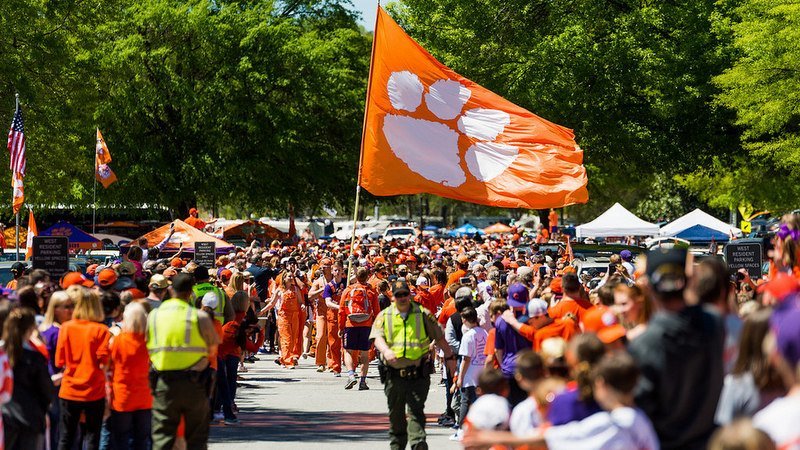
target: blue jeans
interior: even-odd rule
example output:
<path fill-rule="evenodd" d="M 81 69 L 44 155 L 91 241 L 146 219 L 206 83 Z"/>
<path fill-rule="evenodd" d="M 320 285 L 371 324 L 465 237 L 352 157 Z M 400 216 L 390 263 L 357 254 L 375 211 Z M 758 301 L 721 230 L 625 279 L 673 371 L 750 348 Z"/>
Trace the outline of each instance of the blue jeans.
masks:
<path fill-rule="evenodd" d="M 107 421 L 108 429 L 110 433 L 110 450 L 147 450 L 151 448 L 150 438 L 151 430 L 152 413 L 150 409 L 127 412 L 120 412 L 111 410 L 111 414 Z"/>
<path fill-rule="evenodd" d="M 231 357 L 223 359 L 218 357 L 218 365 L 216 382 L 217 394 L 217 403 L 214 409 L 216 412 L 220 405 L 225 419 L 235 419 L 236 417 L 232 409 L 233 400 L 234 400 L 236 380 L 238 371 L 238 358 L 232 358 L 235 360 L 233 371 L 229 367 L 229 361 Z M 231 381 L 233 384 L 233 389 L 231 389 Z"/>
<path fill-rule="evenodd" d="M 239 357 L 231 356 L 227 356 L 224 361 L 225 362 L 226 372 L 231 400 L 232 404 L 235 401 L 237 389 L 238 369 L 240 361 Z"/>

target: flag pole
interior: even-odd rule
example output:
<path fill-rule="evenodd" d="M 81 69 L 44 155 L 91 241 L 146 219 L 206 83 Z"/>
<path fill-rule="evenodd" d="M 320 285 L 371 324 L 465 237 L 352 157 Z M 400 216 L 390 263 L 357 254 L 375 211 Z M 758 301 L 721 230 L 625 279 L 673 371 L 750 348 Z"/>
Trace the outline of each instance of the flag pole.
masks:
<path fill-rule="evenodd" d="M 94 182 L 93 183 L 93 208 L 92 229 L 92 233 L 94 236 L 95 232 L 96 220 L 96 200 L 97 170 L 97 151 L 95 148 L 95 157 L 93 178 Z M 99 127 L 96 130 L 96 137 L 99 131 Z"/>
<path fill-rule="evenodd" d="M 15 258 L 16 262 L 20 262 L 19 253 L 19 234 L 20 230 L 19 215 L 19 211 L 16 211 L 15 216 Z M 15 113 L 19 111 L 19 94 L 15 92 Z M 14 189 L 12 189 L 12 205 L 14 200 Z M 12 181 L 14 181 L 15 176 L 12 172 Z M 12 188 L 14 187 L 14 182 L 12 182 Z"/>
<path fill-rule="evenodd" d="M 373 78 L 374 59 L 377 37 L 378 19 L 380 15 L 380 0 L 378 0 L 375 23 L 375 27 L 371 49 L 371 54 L 365 103 L 365 109 L 362 126 L 362 135 L 357 176 L 356 195 L 353 216 L 353 228 L 351 238 L 346 285 L 349 285 L 352 276 L 353 262 L 353 258 L 355 251 L 356 230 L 360 197 L 364 148 L 364 143 L 367 130 L 366 129 L 367 121 L 368 117 L 369 101 Z"/>

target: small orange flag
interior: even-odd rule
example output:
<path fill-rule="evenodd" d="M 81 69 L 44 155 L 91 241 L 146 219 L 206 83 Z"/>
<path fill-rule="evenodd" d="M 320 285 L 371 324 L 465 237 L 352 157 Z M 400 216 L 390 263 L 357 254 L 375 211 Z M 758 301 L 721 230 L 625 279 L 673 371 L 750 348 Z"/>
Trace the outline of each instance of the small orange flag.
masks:
<path fill-rule="evenodd" d="M 27 232 L 27 240 L 26 247 L 27 247 L 25 259 L 28 260 L 32 257 L 33 249 L 33 237 L 38 236 L 38 229 L 34 217 L 34 215 L 31 208 L 29 211 L 29 216 Z"/>
<path fill-rule="evenodd" d="M 492 206 L 540 209 L 587 202 L 588 198 L 586 171 L 582 164 L 583 152 L 577 145 L 571 130 L 547 121 L 461 76 L 439 62 L 402 30 L 382 8 L 378 7 L 362 153 L 361 186 L 377 196 L 423 193 Z"/>
<path fill-rule="evenodd" d="M 108 165 L 112 161 L 110 153 L 98 127 L 97 131 L 96 154 L 95 171 L 96 179 L 101 182 L 104 188 L 108 188 L 113 183 L 117 181 L 117 177 Z"/>
<path fill-rule="evenodd" d="M 23 179 L 24 175 L 18 172 L 15 172 L 12 177 L 13 199 L 13 210 L 14 214 L 17 214 L 21 208 L 24 202 L 24 188 Z"/>

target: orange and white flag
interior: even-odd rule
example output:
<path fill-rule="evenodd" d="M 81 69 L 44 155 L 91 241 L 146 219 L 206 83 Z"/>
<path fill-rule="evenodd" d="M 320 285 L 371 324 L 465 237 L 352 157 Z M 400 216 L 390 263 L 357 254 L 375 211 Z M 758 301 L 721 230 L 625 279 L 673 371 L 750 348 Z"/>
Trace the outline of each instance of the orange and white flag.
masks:
<path fill-rule="evenodd" d="M 12 177 L 13 199 L 13 210 L 14 214 L 18 213 L 24 203 L 24 190 L 23 177 L 25 176 L 18 172 L 15 172 Z"/>
<path fill-rule="evenodd" d="M 34 217 L 34 215 L 31 208 L 29 211 L 29 217 L 27 229 L 27 238 L 26 245 L 27 247 L 25 259 L 28 260 L 31 258 L 33 251 L 33 237 L 38 236 L 38 229 Z"/>
<path fill-rule="evenodd" d="M 97 132 L 96 152 L 95 171 L 96 179 L 101 182 L 104 188 L 108 188 L 113 183 L 117 181 L 117 177 L 108 165 L 112 161 L 110 153 L 101 133 L 98 127 Z"/>
<path fill-rule="evenodd" d="M 492 206 L 540 209 L 587 202 L 588 198 L 586 170 L 582 164 L 583 152 L 576 143 L 571 130 L 545 120 L 459 75 L 439 62 L 401 29 L 382 8 L 378 7 L 362 151 L 361 186 L 377 196 L 423 193 Z"/>

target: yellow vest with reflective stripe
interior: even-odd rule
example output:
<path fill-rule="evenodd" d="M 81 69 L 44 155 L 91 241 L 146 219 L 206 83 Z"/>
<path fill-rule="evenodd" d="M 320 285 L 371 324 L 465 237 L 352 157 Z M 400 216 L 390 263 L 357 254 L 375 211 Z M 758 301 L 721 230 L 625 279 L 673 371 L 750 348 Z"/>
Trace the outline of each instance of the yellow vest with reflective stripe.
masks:
<path fill-rule="evenodd" d="M 196 302 L 193 302 L 196 306 L 198 301 L 202 301 L 204 295 L 209 292 L 214 291 L 218 297 L 218 302 L 217 306 L 214 310 L 214 318 L 222 324 L 224 325 L 224 318 L 225 302 L 227 301 L 227 297 L 223 290 L 208 282 L 193 285 L 193 292 Z"/>
<path fill-rule="evenodd" d="M 385 339 L 388 345 L 398 358 L 406 358 L 412 360 L 416 360 L 421 358 L 429 352 L 430 338 L 427 334 L 424 326 L 423 313 L 420 306 L 412 301 L 406 320 L 396 308 L 394 303 L 383 311 L 384 317 L 384 331 Z"/>
<path fill-rule="evenodd" d="M 208 356 L 208 347 L 200 332 L 198 320 L 198 310 L 181 299 L 170 299 L 163 302 L 160 307 L 153 310 L 148 317 L 148 326 L 147 347 L 152 365 L 158 371 L 168 371 L 185 370 L 191 367 L 202 358 Z"/>

